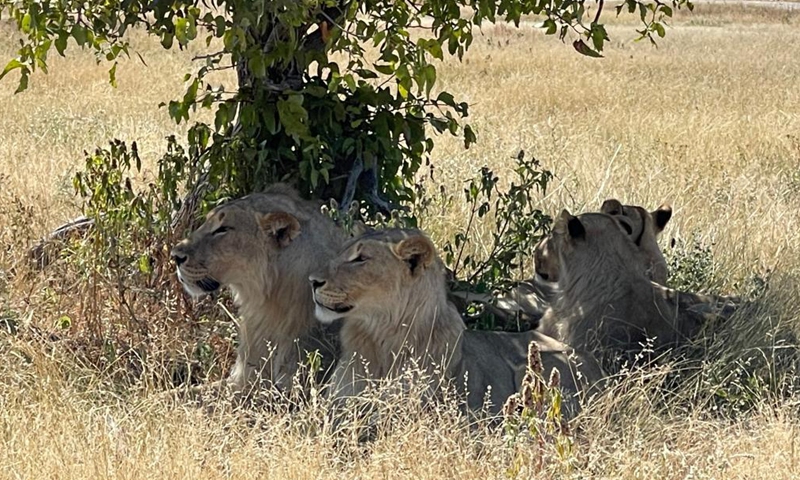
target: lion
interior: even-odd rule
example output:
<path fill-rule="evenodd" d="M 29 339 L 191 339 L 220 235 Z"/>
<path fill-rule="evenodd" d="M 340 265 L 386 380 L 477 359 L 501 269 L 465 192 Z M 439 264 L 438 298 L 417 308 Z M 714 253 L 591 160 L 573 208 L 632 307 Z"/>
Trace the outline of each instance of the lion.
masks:
<path fill-rule="evenodd" d="M 371 232 L 348 242 L 325 270 L 310 276 L 318 321 L 327 324 L 343 319 L 340 335 L 342 353 L 329 383 L 329 393 L 336 401 L 357 395 L 372 381 L 395 377 L 410 364 L 429 374 L 429 389 L 434 396 L 441 380 L 454 382 L 457 388 L 462 388 L 466 377 L 467 405 L 471 411 L 481 411 L 485 406 L 490 414 L 497 414 L 507 398 L 518 390 L 526 372 L 528 344 L 535 342 L 540 349 L 546 371 L 557 368 L 561 375 L 563 391 L 569 392 L 569 408 L 573 413 L 578 410 L 577 393 L 585 394 L 603 375 L 594 359 L 536 331 L 520 333 L 483 332 L 467 330 L 460 315 L 448 298 L 444 266 L 432 242 L 421 231 L 410 229 L 390 229 Z M 490 399 L 489 405 L 483 405 L 486 397 Z M 443 377 L 436 374 L 438 368 Z"/>
<path fill-rule="evenodd" d="M 171 253 L 180 282 L 190 295 L 197 297 L 228 287 L 232 291 L 241 319 L 238 325 L 238 344 L 235 364 L 226 382 L 236 391 L 244 393 L 262 383 L 272 384 L 280 390 L 288 389 L 301 361 L 305 361 L 307 352 L 318 350 L 322 356 L 323 372 L 334 362 L 338 351 L 337 331 L 315 321 L 313 302 L 307 279 L 311 271 L 334 257 L 347 235 L 312 202 L 304 200 L 290 187 L 278 183 L 263 193 L 255 193 L 219 206 L 208 214 L 203 225 L 174 247 Z"/>
<path fill-rule="evenodd" d="M 672 208 L 667 204 L 663 204 L 651 213 L 641 206 L 631 205 L 622 205 L 617 199 L 608 199 L 601 204 L 600 212 L 614 216 L 624 216 L 629 220 L 621 224 L 643 255 L 644 260 L 648 268 L 647 272 L 650 280 L 666 286 L 668 273 L 665 258 L 656 240 L 672 217 Z M 536 278 L 527 282 L 535 284 L 543 282 L 549 283 L 554 286 L 558 281 L 558 263 L 544 237 L 534 249 L 534 260 L 536 272 Z"/>
<path fill-rule="evenodd" d="M 575 217 L 565 210 L 557 220 L 551 233 L 538 247 L 547 249 L 558 271 L 559 293 L 542 318 L 541 331 L 577 349 L 596 353 L 640 351 L 643 345 L 650 345 L 656 350 L 679 346 L 694 338 L 712 318 L 729 318 L 735 307 L 728 298 L 699 295 L 676 291 L 652 281 L 649 275 L 650 266 L 647 255 L 631 236 L 633 226 L 629 217 L 622 215 L 614 216 L 602 213 L 586 213 Z M 544 264 L 542 268 L 552 269 L 554 265 Z"/>
<path fill-rule="evenodd" d="M 648 275 L 651 280 L 662 285 L 667 285 L 668 269 L 662 252 L 657 242 L 657 238 L 662 232 L 672 216 L 672 208 L 667 204 L 662 204 L 655 210 L 651 212 L 639 206 L 631 205 L 622 205 L 617 199 L 608 199 L 602 204 L 600 212 L 615 216 L 624 216 L 629 219 L 632 230 L 630 234 L 635 244 L 643 254 L 648 267 Z"/>
<path fill-rule="evenodd" d="M 463 310 L 469 302 L 483 303 L 488 312 L 504 323 L 516 322 L 522 325 L 527 324 L 536 327 L 550 304 L 555 299 L 558 289 L 558 263 L 550 250 L 545 238 L 534 248 L 535 277 L 518 282 L 510 292 L 494 297 L 490 295 L 461 291 L 451 292 L 451 299 Z M 601 212 L 611 215 L 624 216 L 630 220 L 624 225 L 631 228 L 629 234 L 644 255 L 644 260 L 648 266 L 648 276 L 658 284 L 666 285 L 668 272 L 666 262 L 657 240 L 672 216 L 672 209 L 667 203 L 663 204 L 651 212 L 642 207 L 634 205 L 622 205 L 617 199 L 608 199 L 601 205 Z"/>

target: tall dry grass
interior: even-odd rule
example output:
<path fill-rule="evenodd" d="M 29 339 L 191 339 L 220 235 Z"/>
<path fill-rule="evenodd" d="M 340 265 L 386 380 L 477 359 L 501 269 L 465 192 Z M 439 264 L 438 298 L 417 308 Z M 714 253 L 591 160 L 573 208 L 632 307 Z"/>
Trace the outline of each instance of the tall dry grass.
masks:
<path fill-rule="evenodd" d="M 486 164 L 507 178 L 518 150 L 524 149 L 558 176 L 541 203 L 546 212 L 595 210 L 606 197 L 652 206 L 668 200 L 676 210 L 664 237 L 668 256 L 670 239 L 696 240 L 705 248 L 707 290 L 743 292 L 756 280 L 772 278 L 763 308 L 741 314 L 711 345 L 702 374 L 668 391 L 682 364 L 654 372 L 636 372 L 584 411 L 574 457 L 563 461 L 550 451 L 543 476 L 654 478 L 796 478 L 798 468 L 796 407 L 791 392 L 794 359 L 789 352 L 798 320 L 800 164 L 800 48 L 799 16 L 787 10 L 698 4 L 695 15 L 680 14 L 658 48 L 634 41 L 628 20 L 612 21 L 612 47 L 602 61 L 584 58 L 525 23 L 520 29 L 502 25 L 485 29 L 463 62 L 449 61 L 439 66 L 440 85 L 469 102 L 480 143 L 466 152 L 457 140 L 439 137 L 435 156 L 436 182 L 458 197 L 462 181 Z M 133 58 L 118 68 L 118 90 L 108 87 L 106 69 L 87 54 L 73 51 L 66 60 L 51 58 L 50 75 L 35 75 L 27 92 L 14 96 L 12 80 L 0 84 L 0 243 L 0 320 L 38 328 L 25 335 L 0 334 L 0 476 L 10 478 L 335 478 L 503 478 L 515 471 L 521 479 L 533 476 L 539 462 L 533 450 L 506 442 L 502 432 L 470 431 L 448 412 L 414 413 L 378 440 L 364 446 L 345 436 L 307 430 L 320 411 L 241 414 L 224 408 L 212 414 L 158 394 L 164 383 L 151 380 L 170 374 L 144 365 L 144 381 L 119 383 L 116 374 L 128 364 L 89 362 L 47 335 L 70 336 L 54 327 L 66 316 L 75 330 L 81 326 L 78 292 L 51 273 L 26 273 L 23 254 L 31 241 L 79 212 L 69 180 L 82 162 L 82 153 L 112 137 L 137 141 L 144 157 L 152 162 L 164 148 L 163 136 L 182 132 L 156 104 L 181 95 L 181 79 L 196 52 L 165 52 L 154 42 L 134 32 L 133 42 L 148 66 Z M 423 225 L 440 241 L 462 227 L 467 206 L 458 201 Z M 174 313 L 168 295 L 146 320 L 155 324 Z M 13 55 L 13 31 L 1 24 L 0 57 Z M 473 234 L 480 248 L 490 226 L 481 224 Z M 169 325 L 170 335 L 188 325 Z"/>

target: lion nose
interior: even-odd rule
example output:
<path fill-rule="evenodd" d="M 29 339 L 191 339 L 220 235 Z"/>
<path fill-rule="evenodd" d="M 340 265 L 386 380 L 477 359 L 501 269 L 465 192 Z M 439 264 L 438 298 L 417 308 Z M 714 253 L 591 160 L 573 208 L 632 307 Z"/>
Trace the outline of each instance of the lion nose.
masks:
<path fill-rule="evenodd" d="M 313 277 L 309 277 L 309 280 L 313 290 L 315 290 L 325 285 L 326 282 L 317 278 Z"/>
<path fill-rule="evenodd" d="M 178 266 L 179 266 L 185 262 L 188 258 L 187 256 L 179 254 L 180 253 L 173 252 L 171 256 L 172 261 Z"/>

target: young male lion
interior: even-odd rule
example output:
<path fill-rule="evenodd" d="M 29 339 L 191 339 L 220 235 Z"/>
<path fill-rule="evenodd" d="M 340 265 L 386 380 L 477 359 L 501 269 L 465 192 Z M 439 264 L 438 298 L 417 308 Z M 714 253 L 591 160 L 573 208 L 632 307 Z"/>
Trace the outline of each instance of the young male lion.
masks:
<path fill-rule="evenodd" d="M 544 238 L 534 250 L 535 277 L 518 283 L 512 291 L 496 299 L 496 306 L 488 305 L 490 312 L 505 319 L 515 316 L 536 326 L 550 304 L 556 297 L 558 289 L 558 261 L 549 248 Z M 659 284 L 666 285 L 668 272 L 666 262 L 657 241 L 658 237 L 672 216 L 672 210 L 669 205 L 663 204 L 653 211 L 648 211 L 642 207 L 634 205 L 622 205 L 617 199 L 607 199 L 601 206 L 601 212 L 606 214 L 626 217 L 629 221 L 624 224 L 630 228 L 629 235 L 642 254 L 642 258 L 646 264 L 648 277 Z M 492 301 L 491 296 L 454 292 L 452 298 L 488 303 Z"/>
<path fill-rule="evenodd" d="M 241 392 L 262 381 L 284 389 L 288 387 L 301 362 L 306 360 L 306 352 L 316 350 L 322 354 L 324 369 L 335 360 L 338 342 L 335 332 L 319 324 L 314 317 L 314 305 L 307 282 L 309 272 L 333 258 L 345 238 L 345 234 L 311 202 L 303 200 L 289 186 L 275 185 L 263 193 L 254 194 L 223 204 L 209 213 L 204 224 L 174 248 L 171 255 L 177 266 L 178 277 L 187 292 L 196 297 L 215 291 L 226 285 L 232 290 L 241 320 L 238 326 L 239 342 L 235 364 L 227 382 L 236 390 Z"/>
<path fill-rule="evenodd" d="M 648 275 L 649 266 L 646 255 L 631 237 L 632 226 L 627 216 L 613 216 L 601 213 L 587 213 L 574 217 L 565 209 L 557 220 L 551 233 L 538 248 L 547 248 L 557 268 L 559 281 L 559 294 L 542 319 L 541 331 L 577 348 L 600 354 L 611 351 L 637 351 L 650 340 L 656 349 L 680 345 L 697 334 L 714 311 L 725 312 L 724 303 L 728 300 L 675 291 L 651 281 Z M 554 268 L 546 263 L 543 268 Z"/>
<path fill-rule="evenodd" d="M 419 231 L 392 229 L 368 233 L 348 243 L 326 269 L 309 277 L 313 288 L 317 319 L 326 324 L 343 318 L 340 334 L 342 353 L 330 382 L 331 394 L 336 400 L 358 395 L 370 381 L 394 377 L 411 364 L 430 375 L 430 390 L 434 393 L 443 377 L 436 372 L 439 368 L 446 380 L 454 380 L 458 388 L 466 376 L 468 389 L 467 406 L 474 410 L 481 409 L 490 386 L 491 411 L 496 414 L 507 398 L 517 391 L 525 374 L 527 346 L 534 341 L 540 348 L 546 371 L 557 368 L 561 374 L 562 388 L 570 393 L 570 407 L 576 409 L 573 395 L 597 381 L 603 375 L 592 357 L 580 355 L 565 345 L 534 331 L 519 334 L 469 331 L 454 306 L 448 302 L 444 267 L 431 241 Z"/>

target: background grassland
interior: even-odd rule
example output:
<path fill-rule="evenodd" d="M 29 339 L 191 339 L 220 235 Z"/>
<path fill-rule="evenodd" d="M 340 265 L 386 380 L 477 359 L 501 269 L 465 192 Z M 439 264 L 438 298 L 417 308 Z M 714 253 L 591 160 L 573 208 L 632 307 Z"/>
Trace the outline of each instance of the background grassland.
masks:
<path fill-rule="evenodd" d="M 457 139 L 438 137 L 434 187 L 441 185 L 458 200 L 422 222 L 439 241 L 463 227 L 467 206 L 461 202 L 461 183 L 486 164 L 508 179 L 518 150 L 534 156 L 558 176 L 540 203 L 553 216 L 563 208 L 578 212 L 596 208 L 607 197 L 652 207 L 667 201 L 676 209 L 663 241 L 670 257 L 669 239 L 677 238 L 681 257 L 696 258 L 707 290 L 743 293 L 757 279 L 773 276 L 770 313 L 739 320 L 740 334 L 716 349 L 717 361 L 735 363 L 746 356 L 741 337 L 763 335 L 762 326 L 797 325 L 800 264 L 800 64 L 800 15 L 787 10 L 699 4 L 692 15 L 681 13 L 657 48 L 633 40 L 632 24 L 623 19 L 611 21 L 612 47 L 601 61 L 581 57 L 568 45 L 543 36 L 530 25 L 485 28 L 462 63 L 450 60 L 438 67 L 440 85 L 471 104 L 471 119 L 480 143 L 466 151 Z M 516 464 L 525 479 L 537 465 L 533 452 L 507 445 L 499 435 L 470 433 L 454 425 L 447 413 L 403 423 L 393 434 L 361 450 L 324 434 L 312 437 L 297 432 L 296 415 L 263 414 L 247 424 L 228 411 L 206 417 L 196 409 L 160 400 L 145 387 L 121 393 L 108 386 L 102 371 L 51 349 L 46 342 L 0 334 L 0 478 L 151 478 L 155 476 L 209 478 L 431 478 L 436 477 L 499 478 Z M 163 152 L 165 135 L 183 133 L 157 104 L 182 94 L 181 79 L 196 52 L 164 52 L 158 44 L 134 32 L 134 44 L 148 65 L 135 58 L 117 68 L 118 89 L 107 86 L 107 65 L 96 65 L 93 56 L 72 50 L 68 59 L 51 58 L 49 75 L 35 75 L 28 91 L 15 96 L 13 79 L 0 82 L 0 212 L 0 312 L 49 330 L 66 312 L 75 327 L 83 320 L 69 308 L 79 293 L 45 275 L 24 274 L 24 254 L 29 242 L 80 212 L 70 182 L 87 151 L 113 137 L 137 141 L 143 157 L 152 162 Z M 745 391 L 757 396 L 754 410 L 731 421 L 681 404 L 664 409 L 647 388 L 647 378 L 640 376 L 587 411 L 574 462 L 560 461 L 554 453 L 546 473 L 635 478 L 796 478 L 800 456 L 796 449 L 798 423 L 792 398 L 776 399 L 754 387 Z M 0 58 L 10 58 L 14 52 L 13 28 L 0 23 Z M 488 240 L 488 226 L 479 225 L 474 235 Z"/>

